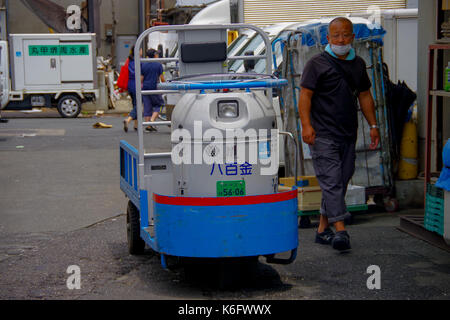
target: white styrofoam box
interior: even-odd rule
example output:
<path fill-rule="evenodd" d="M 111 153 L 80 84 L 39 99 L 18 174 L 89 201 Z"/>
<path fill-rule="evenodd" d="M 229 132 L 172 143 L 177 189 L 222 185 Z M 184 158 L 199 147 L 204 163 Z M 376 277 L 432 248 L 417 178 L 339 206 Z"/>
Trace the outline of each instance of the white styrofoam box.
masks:
<path fill-rule="evenodd" d="M 347 206 L 352 205 L 361 205 L 366 204 L 366 202 L 365 187 L 353 185 L 348 185 L 345 201 Z"/>
<path fill-rule="evenodd" d="M 445 191 L 444 198 L 444 234 L 443 236 L 445 241 L 449 246 L 450 244 L 450 191 Z"/>

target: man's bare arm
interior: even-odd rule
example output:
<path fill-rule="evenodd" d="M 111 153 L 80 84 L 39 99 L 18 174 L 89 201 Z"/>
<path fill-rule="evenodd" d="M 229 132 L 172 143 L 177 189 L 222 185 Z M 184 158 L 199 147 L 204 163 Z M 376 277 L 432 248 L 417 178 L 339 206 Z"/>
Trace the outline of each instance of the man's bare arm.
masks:
<path fill-rule="evenodd" d="M 302 126 L 302 137 L 304 142 L 313 146 L 315 138 L 315 132 L 311 124 L 311 119 L 310 115 L 311 111 L 311 103 L 312 97 L 314 93 L 312 90 L 302 87 L 300 93 L 299 101 L 298 106 L 300 118 Z"/>
<path fill-rule="evenodd" d="M 369 125 L 370 126 L 377 125 L 374 101 L 371 94 L 370 90 L 366 90 L 368 91 L 361 92 L 359 96 L 359 101 L 361 109 Z M 370 130 L 371 142 L 370 149 L 375 149 L 378 145 L 380 141 L 380 136 L 378 128 L 371 128 Z"/>

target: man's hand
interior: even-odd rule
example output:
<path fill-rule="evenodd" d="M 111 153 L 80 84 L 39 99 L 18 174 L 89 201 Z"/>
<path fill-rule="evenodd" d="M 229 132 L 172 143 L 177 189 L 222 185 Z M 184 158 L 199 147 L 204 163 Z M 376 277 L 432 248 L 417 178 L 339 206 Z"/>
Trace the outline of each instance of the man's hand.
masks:
<path fill-rule="evenodd" d="M 303 126 L 302 129 L 302 136 L 303 140 L 306 144 L 313 145 L 314 145 L 315 139 L 316 134 L 315 131 L 311 125 L 307 126 Z"/>
<path fill-rule="evenodd" d="M 371 128 L 370 131 L 371 143 L 369 147 L 370 150 L 375 150 L 378 146 L 380 142 L 380 134 L 378 128 Z"/>

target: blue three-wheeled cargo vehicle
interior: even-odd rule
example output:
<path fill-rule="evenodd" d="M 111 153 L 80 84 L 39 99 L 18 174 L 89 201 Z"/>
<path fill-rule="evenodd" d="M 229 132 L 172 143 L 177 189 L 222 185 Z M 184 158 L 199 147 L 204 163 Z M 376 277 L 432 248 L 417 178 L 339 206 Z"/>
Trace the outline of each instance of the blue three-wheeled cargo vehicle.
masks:
<path fill-rule="evenodd" d="M 141 64 L 155 62 L 177 64 L 180 77 L 157 85 L 157 90 L 141 90 L 141 78 L 136 76 L 138 127 L 138 146 L 134 147 L 125 141 L 120 142 L 120 187 L 129 199 L 127 211 L 127 230 L 129 251 L 132 255 L 142 253 L 146 244 L 153 250 L 160 254 L 162 266 L 167 267 L 166 257 L 170 256 L 192 258 L 240 258 L 264 256 L 269 263 L 292 263 L 296 257 L 298 242 L 297 189 L 283 192 L 278 192 L 278 138 L 284 132 L 278 132 L 273 105 L 273 90 L 287 84 L 285 80 L 272 77 L 270 40 L 262 30 L 254 26 L 245 24 L 227 25 L 206 25 L 159 26 L 148 29 L 138 38 L 135 48 L 135 73 L 141 74 Z M 236 30 L 249 28 L 261 35 L 266 47 L 264 55 L 256 56 L 227 56 L 227 30 Z M 154 32 L 176 32 L 178 36 L 178 57 L 143 59 L 138 54 L 144 40 Z M 144 122 L 142 114 L 142 96 L 155 94 L 178 94 L 180 98 L 173 111 L 171 121 Z M 163 153 L 146 152 L 144 128 L 149 125 L 160 126 L 171 125 L 171 152 Z M 227 66 L 231 60 L 266 59 L 266 74 L 247 73 L 243 74 L 229 73 Z M 275 254 L 291 252 L 283 258 Z"/>

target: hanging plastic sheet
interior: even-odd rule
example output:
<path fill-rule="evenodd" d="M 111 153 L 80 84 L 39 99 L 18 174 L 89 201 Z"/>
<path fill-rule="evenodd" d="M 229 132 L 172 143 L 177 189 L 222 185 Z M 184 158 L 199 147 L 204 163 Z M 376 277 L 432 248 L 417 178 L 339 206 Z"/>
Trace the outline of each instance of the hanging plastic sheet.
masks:
<path fill-rule="evenodd" d="M 327 37 L 329 23 L 333 19 L 325 19 L 320 22 L 315 23 L 311 23 L 299 28 L 302 32 L 302 46 L 306 46 L 311 47 L 319 45 L 324 46 L 328 44 Z M 364 19 L 352 18 L 353 26 L 353 31 L 355 35 L 355 41 L 372 41 L 377 43 L 383 46 L 383 37 L 386 32 L 379 24 L 374 24 L 368 23 L 368 20 Z"/>
<path fill-rule="evenodd" d="M 390 131 L 392 137 L 393 149 L 394 152 L 393 157 L 398 160 L 400 157 L 400 147 L 404 125 L 406 121 L 408 114 L 410 108 L 416 99 L 416 93 L 411 90 L 404 81 L 394 84 L 389 77 L 389 71 L 387 65 L 383 64 L 384 81 L 386 88 L 386 104 L 389 111 L 389 120 L 391 124 Z"/>

